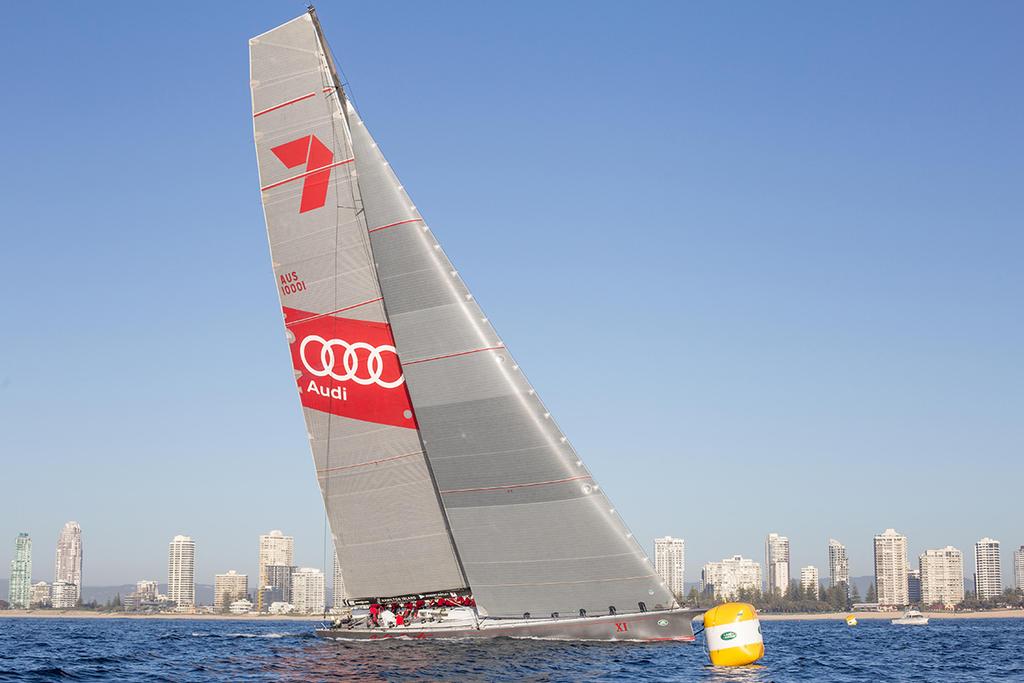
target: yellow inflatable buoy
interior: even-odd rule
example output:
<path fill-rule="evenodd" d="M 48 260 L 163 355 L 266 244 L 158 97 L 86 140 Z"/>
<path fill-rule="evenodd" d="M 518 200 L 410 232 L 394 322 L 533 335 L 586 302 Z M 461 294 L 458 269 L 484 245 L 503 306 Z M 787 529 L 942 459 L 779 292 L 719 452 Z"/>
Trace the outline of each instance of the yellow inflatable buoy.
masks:
<path fill-rule="evenodd" d="M 850 614 L 845 619 L 847 625 L 852 627 L 857 625 L 857 620 L 854 615 Z"/>
<path fill-rule="evenodd" d="M 741 666 L 756 662 L 764 656 L 764 645 L 757 615 L 753 606 L 746 603 L 726 603 L 708 610 L 704 615 L 705 639 L 711 663 L 716 666 Z"/>

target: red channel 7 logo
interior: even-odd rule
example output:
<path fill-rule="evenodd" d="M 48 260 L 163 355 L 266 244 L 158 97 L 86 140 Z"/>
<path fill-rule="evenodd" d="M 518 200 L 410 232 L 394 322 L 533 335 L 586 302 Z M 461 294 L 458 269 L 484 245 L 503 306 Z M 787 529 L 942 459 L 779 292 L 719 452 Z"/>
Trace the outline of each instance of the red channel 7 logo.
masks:
<path fill-rule="evenodd" d="M 325 206 L 331 172 L 334 167 L 352 161 L 351 159 L 335 163 L 333 152 L 317 137 L 312 134 L 272 148 L 272 153 L 289 169 L 305 165 L 305 172 L 261 188 L 265 191 L 302 178 L 303 182 L 299 214 Z"/>

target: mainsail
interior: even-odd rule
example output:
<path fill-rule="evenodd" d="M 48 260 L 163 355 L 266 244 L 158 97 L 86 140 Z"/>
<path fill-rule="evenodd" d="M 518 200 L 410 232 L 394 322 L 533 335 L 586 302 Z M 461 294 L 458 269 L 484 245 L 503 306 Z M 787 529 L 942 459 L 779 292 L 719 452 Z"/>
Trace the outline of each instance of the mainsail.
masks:
<path fill-rule="evenodd" d="M 307 14 L 250 41 L 254 129 L 262 194 L 275 277 L 283 311 L 285 328 L 317 473 L 349 595 L 360 597 L 396 595 L 466 587 L 423 452 L 387 321 L 372 257 L 342 104 L 311 15 Z"/>
<path fill-rule="evenodd" d="M 292 356 L 325 500 L 350 595 L 378 596 L 431 591 L 468 583 L 482 615 L 500 617 L 622 613 L 674 606 L 673 597 L 603 492 L 546 409 L 441 248 L 339 86 L 315 17 L 310 13 L 253 40 L 254 111 L 264 206 Z M 309 138 L 303 174 L 283 172 L 280 146 Z M 404 485 L 400 511 L 390 507 L 389 486 Z"/>

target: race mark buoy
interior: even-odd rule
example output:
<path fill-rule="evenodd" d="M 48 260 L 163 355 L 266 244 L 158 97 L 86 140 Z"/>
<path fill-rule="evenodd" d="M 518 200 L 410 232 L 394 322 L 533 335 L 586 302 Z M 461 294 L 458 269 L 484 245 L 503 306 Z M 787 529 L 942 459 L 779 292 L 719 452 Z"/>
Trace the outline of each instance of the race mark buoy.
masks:
<path fill-rule="evenodd" d="M 712 665 L 719 666 L 740 666 L 753 663 L 764 657 L 764 646 L 758 618 L 753 606 L 746 603 L 725 603 L 709 610 L 704 614 L 705 640 Z"/>
<path fill-rule="evenodd" d="M 847 625 L 851 627 L 856 626 L 858 622 L 856 618 L 853 614 L 849 614 L 851 615 L 846 616 L 845 620 Z"/>

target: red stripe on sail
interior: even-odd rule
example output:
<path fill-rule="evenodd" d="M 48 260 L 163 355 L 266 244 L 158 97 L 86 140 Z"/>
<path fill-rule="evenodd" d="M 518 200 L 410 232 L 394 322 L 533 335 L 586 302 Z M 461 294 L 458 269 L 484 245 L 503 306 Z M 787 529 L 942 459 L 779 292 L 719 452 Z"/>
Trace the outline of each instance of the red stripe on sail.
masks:
<path fill-rule="evenodd" d="M 372 233 L 405 224 L 417 222 L 421 222 L 424 220 L 421 218 L 416 218 L 400 221 L 385 225 L 376 227 L 368 230 L 368 233 Z"/>
<path fill-rule="evenodd" d="M 345 466 L 342 466 L 317 470 L 318 474 L 324 474 L 332 472 L 347 470 L 366 466 L 388 462 L 413 456 L 422 453 L 421 449 L 413 452 L 367 462 Z"/>
<path fill-rule="evenodd" d="M 458 489 L 440 491 L 441 494 L 445 494 L 475 492 L 502 490 L 506 490 L 555 484 L 568 482 L 585 479 L 591 479 L 592 477 L 588 475 L 582 475 L 580 476 L 548 481 L 487 487 Z"/>
<path fill-rule="evenodd" d="M 461 352 L 409 361 L 404 362 L 403 365 L 408 365 L 439 360 L 449 358 L 467 355 L 485 351 L 505 349 L 505 346 L 496 346 L 494 347 L 488 347 Z"/>
<path fill-rule="evenodd" d="M 315 96 L 317 92 L 312 92 L 307 94 L 282 103 L 262 110 L 253 114 L 254 119 L 265 114 L 282 108 L 305 100 Z"/>
<path fill-rule="evenodd" d="M 314 169 L 291 177 L 271 184 L 263 187 L 261 187 L 261 191 L 266 191 L 280 186 L 293 181 L 301 179 L 306 177 L 335 167 L 353 162 L 355 158 L 351 158 L 319 167 Z"/>
<path fill-rule="evenodd" d="M 286 327 L 289 327 L 297 324 L 351 310 L 373 303 L 383 300 L 381 296 L 377 298 L 373 299 L 325 313 L 313 315 L 293 321 L 285 323 Z"/>

